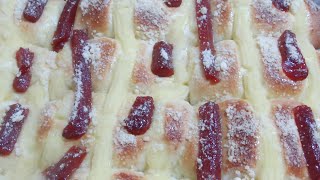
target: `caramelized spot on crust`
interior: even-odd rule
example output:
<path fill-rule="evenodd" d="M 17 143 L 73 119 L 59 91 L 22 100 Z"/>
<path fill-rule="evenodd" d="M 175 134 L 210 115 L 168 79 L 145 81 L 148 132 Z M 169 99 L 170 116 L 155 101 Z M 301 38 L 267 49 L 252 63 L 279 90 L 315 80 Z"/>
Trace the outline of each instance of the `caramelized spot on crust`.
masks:
<path fill-rule="evenodd" d="M 279 100 L 273 102 L 272 113 L 272 118 L 277 128 L 280 139 L 280 143 L 281 143 L 284 156 L 283 155 L 286 165 L 287 174 L 291 176 L 295 176 L 297 178 L 303 179 L 308 177 L 307 173 L 306 164 L 306 160 L 305 160 L 297 128 L 294 119 L 292 111 L 294 107 L 300 104 L 300 103 L 294 101 L 286 100 Z"/>
<path fill-rule="evenodd" d="M 83 54 L 85 59 L 91 62 L 91 73 L 94 90 L 99 89 L 106 86 L 103 84 L 106 83 L 111 79 L 112 73 L 112 68 L 116 61 L 118 48 L 118 45 L 116 41 L 112 39 L 106 38 L 98 38 L 90 40 L 89 39 L 87 46 L 85 46 Z"/>
<path fill-rule="evenodd" d="M 209 2 L 211 3 L 211 5 L 213 18 L 212 19 L 212 25 L 213 25 L 212 29 L 214 36 L 215 43 L 223 39 L 230 39 L 231 37 L 230 38 L 232 32 L 233 20 L 233 11 L 232 6 L 229 0 L 217 0 Z"/>
<path fill-rule="evenodd" d="M 93 0 L 89 1 L 87 0 L 81 2 L 80 6 L 82 13 L 82 20 L 87 26 L 90 32 L 93 33 L 102 32 L 102 33 L 106 32 L 110 29 L 111 23 L 111 10 L 110 6 L 112 0 Z"/>
<path fill-rule="evenodd" d="M 132 80 L 134 84 L 137 84 L 143 86 L 149 86 L 155 81 L 155 77 L 150 71 L 148 67 L 142 62 L 136 62 L 135 66 L 134 67 Z"/>
<path fill-rule="evenodd" d="M 39 141 L 45 141 L 51 128 L 52 127 L 54 122 L 53 121 L 53 115 L 55 112 L 57 108 L 52 102 L 45 107 L 41 113 L 40 118 L 41 123 L 39 128 L 38 131 L 38 136 L 37 136 Z"/>
<path fill-rule="evenodd" d="M 157 76 L 153 74 L 150 67 L 151 67 L 152 59 L 152 50 L 153 46 L 147 43 L 141 42 L 139 45 L 139 49 L 137 53 L 137 57 L 135 58 L 135 62 L 132 75 L 132 82 L 134 91 L 141 93 L 148 93 L 148 92 L 152 86 L 156 83 Z"/>

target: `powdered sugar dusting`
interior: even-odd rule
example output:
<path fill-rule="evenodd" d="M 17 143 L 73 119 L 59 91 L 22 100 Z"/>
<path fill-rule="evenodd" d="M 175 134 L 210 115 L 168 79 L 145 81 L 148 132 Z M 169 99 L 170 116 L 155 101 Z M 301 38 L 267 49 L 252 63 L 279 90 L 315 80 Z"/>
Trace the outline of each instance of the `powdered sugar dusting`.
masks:
<path fill-rule="evenodd" d="M 176 110 L 172 108 L 167 108 L 166 111 L 166 115 L 170 117 L 175 121 L 180 121 L 182 117 L 182 112 Z"/>
<path fill-rule="evenodd" d="M 207 20 L 208 18 L 208 13 L 209 11 L 207 7 L 202 6 L 201 8 L 200 6 L 200 14 L 202 15 L 196 18 L 200 21 L 200 27 L 203 23 L 203 22 Z"/>
<path fill-rule="evenodd" d="M 103 9 L 104 5 L 108 3 L 109 3 L 110 0 L 82 0 L 80 4 L 80 7 L 82 11 L 83 15 L 85 15 L 90 12 L 90 8 L 98 10 L 98 11 Z"/>
<path fill-rule="evenodd" d="M 304 59 L 301 53 L 299 53 L 299 50 L 297 46 L 294 46 L 297 44 L 297 40 L 293 37 L 288 34 L 287 34 L 285 38 L 285 45 L 288 50 L 288 56 L 289 54 L 288 58 L 292 61 L 299 64 L 304 63 L 303 59 Z"/>
<path fill-rule="evenodd" d="M 14 105 L 10 105 L 8 110 L 7 111 L 3 121 L 1 124 L 0 128 L 0 154 L 3 155 L 9 155 L 13 150 L 16 144 L 18 138 L 22 129 L 24 122 L 29 112 L 29 110 L 23 107 L 19 104 L 12 104 Z"/>
<path fill-rule="evenodd" d="M 286 18 L 286 16 L 284 16 L 282 11 L 280 11 L 274 7 L 271 0 L 254 0 L 253 3 L 253 7 L 255 10 L 256 11 L 255 18 L 266 23 L 273 24 L 283 23 L 287 21 Z"/>
<path fill-rule="evenodd" d="M 169 56 L 165 49 L 163 48 L 160 49 L 160 54 L 163 59 L 167 61 L 169 60 Z"/>
<path fill-rule="evenodd" d="M 169 21 L 168 13 L 163 4 L 161 1 L 149 0 L 137 0 L 135 10 L 135 18 L 137 27 L 136 28 L 138 32 L 140 32 L 143 37 L 148 37 L 146 38 L 154 39 L 160 36 L 167 28 Z"/>
<path fill-rule="evenodd" d="M 231 50 L 230 47 L 222 46 L 216 46 L 217 53 L 215 61 L 215 69 L 220 72 L 219 75 L 221 79 L 223 79 L 229 76 L 231 68 L 234 68 L 236 59 L 233 57 L 236 57 L 237 56 L 234 50 Z"/>
<path fill-rule="evenodd" d="M 217 46 L 217 52 L 219 52 L 215 55 L 212 54 L 211 50 L 207 49 L 207 50 L 201 52 L 203 59 L 202 61 L 203 63 L 204 68 L 208 70 L 214 69 L 219 72 L 219 75 L 220 79 L 224 79 L 228 77 L 230 75 L 230 71 L 232 67 L 232 66 L 235 62 L 235 58 L 234 57 L 236 56 L 235 51 L 233 51 L 223 46 Z"/>
<path fill-rule="evenodd" d="M 104 69 L 105 69 L 106 64 L 101 61 L 102 55 L 102 47 L 101 43 L 88 43 L 84 48 L 84 49 L 82 54 L 85 59 L 88 63 L 90 63 L 93 68 L 94 73 L 97 75 L 98 79 L 102 80 L 103 77 L 101 76 L 100 72 Z"/>
<path fill-rule="evenodd" d="M 94 65 L 94 61 L 96 61 L 100 59 L 101 57 L 101 44 L 99 43 L 88 43 L 84 48 L 84 49 L 82 54 L 86 61 L 89 62 L 93 62 Z"/>
<path fill-rule="evenodd" d="M 219 25 L 223 25 L 224 21 L 223 15 L 225 14 L 223 13 L 226 13 L 228 6 L 228 2 L 227 2 L 223 0 L 217 0 L 213 3 L 215 3 L 215 8 L 213 12 L 212 12 L 215 22 Z"/>
<path fill-rule="evenodd" d="M 251 108 L 247 104 L 243 104 L 240 102 L 236 102 L 234 103 L 229 103 L 225 111 L 227 116 L 227 124 L 228 129 L 227 138 L 227 142 L 225 146 L 228 150 L 228 158 L 227 156 L 228 161 L 232 163 L 237 165 L 246 166 L 250 165 L 257 160 L 257 154 L 256 149 L 259 143 L 258 138 L 259 126 L 259 122 L 254 116 Z"/>
<path fill-rule="evenodd" d="M 91 41 L 90 40 L 86 46 L 85 46 L 82 54 L 85 59 L 85 61 L 91 65 L 92 74 L 93 78 L 97 78 L 98 80 L 102 80 L 106 77 L 106 73 L 110 72 L 111 68 L 114 63 L 116 59 L 116 55 L 117 47 L 116 42 L 110 39 L 104 38 L 102 39 L 95 39 Z"/>
<path fill-rule="evenodd" d="M 76 88 L 75 97 L 74 105 L 72 110 L 71 119 L 75 119 L 77 115 L 78 110 L 80 105 L 80 101 L 83 99 L 83 95 L 84 91 L 82 73 L 81 69 L 83 68 L 79 67 L 83 65 L 81 64 L 79 64 L 75 70 L 74 80 L 76 84 Z"/>
<path fill-rule="evenodd" d="M 13 122 L 18 122 L 24 119 L 24 117 L 25 117 L 23 113 L 24 113 L 24 110 L 22 109 L 17 109 L 13 115 L 12 113 L 11 120 Z"/>
<path fill-rule="evenodd" d="M 180 142 L 181 142 L 183 137 L 184 131 L 184 123 L 188 121 L 187 120 L 185 116 L 184 118 L 183 115 L 185 109 L 177 109 L 179 108 L 172 106 L 170 106 L 165 109 L 165 118 L 166 116 L 165 123 L 165 137 L 171 142 L 175 142 L 173 143 Z"/>
<path fill-rule="evenodd" d="M 137 145 L 137 141 L 136 136 L 133 135 L 128 133 L 121 129 L 118 129 L 116 132 L 115 136 L 114 134 L 114 144 L 115 144 L 117 148 L 116 149 L 120 151 L 124 150 L 122 149 L 128 146 L 133 146 L 133 147 Z"/>
<path fill-rule="evenodd" d="M 140 104 L 132 109 L 133 110 L 132 112 L 132 116 L 136 116 L 141 117 L 146 115 L 150 113 L 151 108 L 152 104 L 151 106 L 152 102 L 150 101 L 145 101 L 145 102 Z"/>
<path fill-rule="evenodd" d="M 215 58 L 217 58 L 211 53 L 213 52 L 209 49 L 207 49 L 201 52 L 201 53 L 203 57 L 203 62 L 202 60 L 204 67 L 204 68 L 208 69 L 212 69 L 210 68 L 214 67 L 215 62 Z"/>

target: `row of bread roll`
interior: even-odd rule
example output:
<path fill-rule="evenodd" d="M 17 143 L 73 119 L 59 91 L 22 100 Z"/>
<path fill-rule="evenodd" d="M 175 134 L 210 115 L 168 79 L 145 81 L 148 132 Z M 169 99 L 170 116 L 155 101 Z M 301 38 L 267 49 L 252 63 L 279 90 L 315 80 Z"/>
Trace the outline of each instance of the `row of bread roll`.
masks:
<path fill-rule="evenodd" d="M 27 21 L 23 18 L 23 12 L 28 0 L 23 0 L 21 1 L 11 1 L 15 4 L 14 9 L 14 21 L 16 25 L 20 28 L 20 33 L 24 34 L 23 38 L 28 42 L 39 46 L 44 47 L 51 49 L 51 44 L 53 36 L 55 31 L 62 11 L 64 7 L 65 3 L 64 1 L 52 0 L 48 1 L 40 18 L 36 23 L 32 23 Z M 112 12 L 113 10 L 113 0 L 103 1 L 94 1 L 84 0 L 81 1 L 77 10 L 76 21 L 74 27 L 88 29 L 88 33 L 92 36 L 101 36 L 114 37 L 113 28 Z"/>

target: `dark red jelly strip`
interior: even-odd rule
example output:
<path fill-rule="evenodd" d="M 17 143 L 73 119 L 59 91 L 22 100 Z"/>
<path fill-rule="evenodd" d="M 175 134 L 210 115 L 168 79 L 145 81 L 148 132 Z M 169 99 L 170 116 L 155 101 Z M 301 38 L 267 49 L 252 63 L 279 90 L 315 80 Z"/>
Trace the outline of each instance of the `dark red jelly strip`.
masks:
<path fill-rule="evenodd" d="M 200 180 L 214 179 L 215 180 L 221 179 L 222 152 L 222 143 L 221 124 L 221 120 L 219 112 L 219 106 L 212 102 L 207 102 L 199 108 L 199 116 L 200 120 L 199 125 L 199 147 L 197 162 L 197 179 Z"/>
<path fill-rule="evenodd" d="M 84 147 L 76 146 L 72 146 L 57 163 L 47 168 L 43 173 L 44 176 L 49 180 L 63 180 L 70 179 L 74 172 L 78 169 L 88 153 Z"/>
<path fill-rule="evenodd" d="M 272 0 L 273 5 L 278 9 L 285 12 L 288 12 L 290 8 L 290 4 L 288 0 Z"/>
<path fill-rule="evenodd" d="M 208 80 L 212 83 L 217 83 L 220 81 L 219 76 L 219 72 L 216 70 L 215 65 L 215 51 L 213 39 L 212 25 L 211 18 L 211 8 L 210 1 L 208 0 L 196 0 L 196 17 L 198 30 L 199 42 L 200 57 L 204 69 L 204 73 L 207 80 Z"/>
<path fill-rule="evenodd" d="M 311 108 L 305 105 L 303 105 L 296 107 L 293 111 L 295 120 L 298 130 L 303 151 L 307 162 L 307 166 L 310 178 L 313 180 L 319 180 L 320 178 L 320 150 L 319 145 L 316 138 L 317 136 L 317 127 Z"/>
<path fill-rule="evenodd" d="M 0 155 L 10 155 L 14 148 L 21 131 L 25 120 L 28 116 L 29 112 L 29 109 L 23 107 L 19 104 L 14 104 L 9 107 L 9 109 L 4 117 L 2 124 L 1 122 L 0 139 Z"/>
<path fill-rule="evenodd" d="M 19 72 L 15 78 L 13 82 L 13 88 L 16 92 L 21 93 L 22 93 L 26 92 L 29 87 L 31 83 L 31 78 L 32 76 L 31 71 L 31 67 L 33 63 L 34 55 L 35 54 L 28 49 L 24 48 L 20 48 L 16 53 L 16 57 L 17 65 L 19 69 Z"/>
<path fill-rule="evenodd" d="M 130 133 L 134 135 L 141 135 L 145 133 L 150 127 L 151 126 L 154 109 L 154 102 L 152 97 L 148 96 L 143 97 L 139 96 L 140 97 L 137 97 L 132 107 L 128 116 L 125 120 L 125 129 Z"/>
<path fill-rule="evenodd" d="M 172 57 L 173 45 L 171 44 L 169 44 L 163 41 L 159 41 L 161 42 L 158 42 L 154 45 L 153 50 L 152 58 L 151 69 L 153 73 L 154 74 L 160 77 L 169 77 L 173 75 L 174 73 L 173 62 Z"/>
<path fill-rule="evenodd" d="M 42 14 L 45 6 L 46 6 L 47 2 L 47 0 L 28 0 L 28 1 L 23 13 L 23 17 L 28 21 L 34 23 L 38 21 Z"/>
<path fill-rule="evenodd" d="M 91 78 L 90 65 L 88 61 L 86 61 L 82 54 L 85 46 L 87 44 L 88 36 L 86 32 L 81 30 L 74 30 L 73 35 L 71 39 L 71 43 L 73 63 L 74 73 L 74 78 L 76 86 L 75 99 L 73 108 L 69 123 L 63 130 L 63 136 L 67 139 L 79 139 L 87 132 L 89 125 L 91 121 L 92 103 L 92 83 Z"/>
<path fill-rule="evenodd" d="M 294 81 L 301 81 L 307 78 L 308 74 L 308 68 L 307 66 L 304 58 L 299 47 L 298 48 L 296 37 L 294 33 L 288 30 L 286 30 L 280 37 L 278 41 L 278 46 L 281 54 L 282 60 L 282 68 L 287 77 Z"/>
<path fill-rule="evenodd" d="M 53 37 L 52 46 L 53 50 L 57 52 L 61 50 L 64 46 L 64 45 L 69 39 L 70 38 L 75 19 L 76 15 L 77 8 L 80 0 L 67 0 L 67 1 L 61 14 L 59 20 L 56 31 L 55 32 Z"/>
<path fill-rule="evenodd" d="M 165 3 L 168 7 L 180 7 L 181 3 L 182 5 L 182 0 L 166 0 Z"/>

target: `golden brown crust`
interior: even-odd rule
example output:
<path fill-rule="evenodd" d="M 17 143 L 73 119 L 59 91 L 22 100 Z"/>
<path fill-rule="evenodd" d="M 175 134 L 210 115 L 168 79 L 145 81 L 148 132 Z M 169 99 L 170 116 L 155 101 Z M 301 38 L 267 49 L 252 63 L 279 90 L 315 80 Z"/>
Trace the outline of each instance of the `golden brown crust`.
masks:
<path fill-rule="evenodd" d="M 132 79 L 133 83 L 139 86 L 141 86 L 141 89 L 144 89 L 151 86 L 154 82 L 155 81 L 155 77 L 151 72 L 149 67 L 143 62 L 136 62 L 135 66 L 134 67 Z"/>
<path fill-rule="evenodd" d="M 309 21 L 310 25 L 310 38 L 311 42 L 316 49 L 319 49 L 320 47 L 320 22 L 320 4 L 313 0 L 305 0 L 306 5 L 309 12 L 309 17 L 310 17 Z"/>
<path fill-rule="evenodd" d="M 113 136 L 114 141 L 113 142 L 113 149 L 114 153 L 113 158 L 114 165 L 118 167 L 126 167 L 128 168 L 133 166 L 136 167 L 140 167 L 137 165 L 139 162 L 139 158 L 141 155 L 146 143 L 143 139 L 143 136 L 135 136 L 128 133 L 123 129 L 119 127 L 118 127 L 114 133 Z"/>
<path fill-rule="evenodd" d="M 37 137 L 39 142 L 45 141 L 45 140 L 47 137 L 49 132 L 52 127 L 54 122 L 53 121 L 53 114 L 55 110 L 56 112 L 57 107 L 52 103 L 51 103 L 47 105 L 46 106 L 43 110 L 40 116 L 40 119 L 41 123 L 37 133 L 38 133 Z"/>
<path fill-rule="evenodd" d="M 188 122 L 188 119 L 186 110 L 182 107 L 181 108 L 177 107 L 176 107 L 172 104 L 167 104 L 165 108 L 164 120 L 165 140 L 169 143 L 175 144 L 177 146 L 182 142 L 185 134 L 186 128 L 186 123 L 184 122 Z"/>
<path fill-rule="evenodd" d="M 137 0 L 136 5 L 134 11 L 134 21 L 136 33 L 136 36 L 142 39 L 157 39 L 164 34 L 167 30 L 169 23 L 169 12 L 165 6 L 164 5 L 163 1 L 155 0 Z"/>
<path fill-rule="evenodd" d="M 231 39 L 231 35 L 233 27 L 233 18 L 234 14 L 232 6 L 229 0 L 216 0 L 214 1 L 210 1 L 211 5 L 212 13 L 213 16 L 212 21 L 213 27 L 214 41 L 217 42 L 221 40 Z"/>
<path fill-rule="evenodd" d="M 82 18 L 82 22 L 86 25 L 88 29 L 91 34 L 101 33 L 106 34 L 110 37 L 112 30 L 112 23 L 111 16 L 112 18 L 111 11 L 111 6 L 112 0 L 95 0 L 91 1 L 91 3 L 87 1 L 82 1 L 80 5 L 81 9 Z"/>
<path fill-rule="evenodd" d="M 283 157 L 285 162 L 286 174 L 288 176 L 293 176 L 300 179 L 308 179 L 307 165 L 305 160 L 299 135 L 296 125 L 294 121 L 293 112 L 293 108 L 302 104 L 296 101 L 288 100 L 277 100 L 272 102 L 272 109 L 271 113 L 272 119 L 277 129 L 277 132 L 279 136 L 281 147 L 282 145 Z"/>
<path fill-rule="evenodd" d="M 108 88 L 109 85 L 111 80 L 112 74 L 112 69 L 117 60 L 117 56 L 119 49 L 119 47 L 116 41 L 112 39 L 108 38 L 95 38 L 97 39 L 93 39 L 88 42 L 88 47 L 87 51 L 89 58 L 91 61 L 91 70 L 93 86 L 94 90 L 102 90 L 105 88 L 109 89 Z"/>
<path fill-rule="evenodd" d="M 150 43 L 141 42 L 140 45 L 137 55 L 137 56 L 133 70 L 132 77 L 131 81 L 132 80 L 134 91 L 138 91 L 140 93 L 147 93 L 155 82 L 157 76 L 152 73 L 151 71 L 151 67 L 152 51 L 153 45 L 149 44 Z"/>
<path fill-rule="evenodd" d="M 243 92 L 242 82 L 240 72 L 240 66 L 239 53 L 236 45 L 234 41 L 228 40 L 226 41 L 222 41 L 216 44 L 216 69 L 219 70 L 219 77 L 221 81 L 216 84 L 212 84 L 205 78 L 202 66 L 200 62 L 199 53 L 196 53 L 195 57 L 194 57 L 197 61 L 194 68 L 190 83 L 190 99 L 192 104 L 193 104 L 202 100 L 219 100 L 228 97 L 241 97 Z"/>
<path fill-rule="evenodd" d="M 271 33 L 280 33 L 288 29 L 292 29 L 292 20 L 291 15 L 287 12 L 281 11 L 274 7 L 271 0 L 253 0 L 253 2 L 251 6 L 252 10 L 251 11 L 252 15 L 253 23 L 258 32 Z"/>
<path fill-rule="evenodd" d="M 234 176 L 236 171 L 242 172 L 241 173 L 242 178 L 255 178 L 255 175 L 258 157 L 258 151 L 260 126 L 260 122 L 255 116 L 251 106 L 246 102 L 242 100 L 228 100 L 219 104 L 222 123 L 223 163 L 222 170 L 225 177 Z M 235 176 L 239 178 L 239 175 Z"/>
<path fill-rule="evenodd" d="M 190 132 L 189 127 L 192 122 L 193 109 L 192 109 L 191 105 L 183 101 L 181 102 L 172 102 L 166 103 L 164 109 L 163 113 L 164 127 L 164 141 L 175 150 L 178 150 L 178 148 L 181 148 L 190 137 Z"/>

